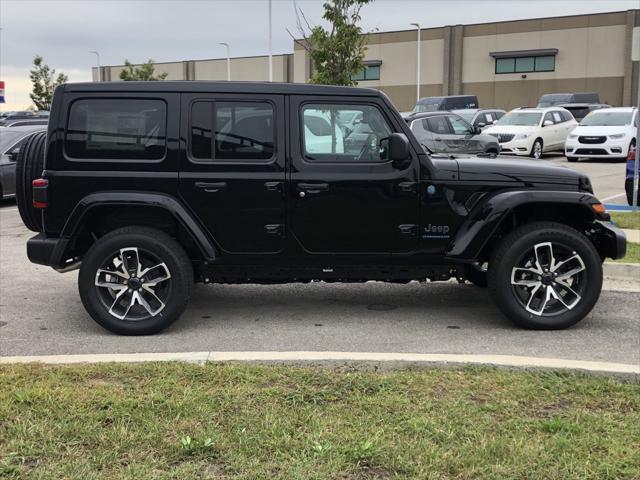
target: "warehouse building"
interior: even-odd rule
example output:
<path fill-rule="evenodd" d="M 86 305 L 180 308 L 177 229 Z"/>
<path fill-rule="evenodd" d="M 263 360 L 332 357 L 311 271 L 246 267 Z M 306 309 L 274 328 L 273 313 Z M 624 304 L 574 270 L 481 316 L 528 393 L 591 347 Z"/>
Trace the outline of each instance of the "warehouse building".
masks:
<path fill-rule="evenodd" d="M 640 66 L 631 60 L 634 29 L 640 30 L 640 9 L 629 11 L 429 28 L 420 30 L 420 96 L 476 94 L 481 105 L 509 109 L 519 106 L 535 105 L 543 93 L 598 92 L 602 102 L 617 106 L 635 104 L 637 97 Z M 415 103 L 417 94 L 417 29 L 369 34 L 364 70 L 354 77 L 360 86 L 380 89 L 388 95 L 399 110 L 410 110 Z M 169 80 L 227 80 L 227 59 L 221 58 L 155 64 L 158 72 L 167 72 Z M 313 67 L 306 51 L 299 42 L 293 42 L 293 53 L 273 56 L 273 80 L 280 82 L 307 82 L 311 75 Z M 232 58 L 230 62 L 231 80 L 268 80 L 268 56 Z M 106 66 L 93 71 L 94 80 L 117 80 L 123 66 Z"/>

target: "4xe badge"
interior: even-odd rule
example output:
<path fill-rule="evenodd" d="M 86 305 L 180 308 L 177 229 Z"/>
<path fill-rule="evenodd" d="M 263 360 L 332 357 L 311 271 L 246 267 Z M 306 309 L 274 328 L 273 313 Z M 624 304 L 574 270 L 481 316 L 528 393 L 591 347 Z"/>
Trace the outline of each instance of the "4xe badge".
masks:
<path fill-rule="evenodd" d="M 443 239 L 450 238 L 450 229 L 448 225 L 434 225 L 430 224 L 424 228 L 422 239 Z"/>

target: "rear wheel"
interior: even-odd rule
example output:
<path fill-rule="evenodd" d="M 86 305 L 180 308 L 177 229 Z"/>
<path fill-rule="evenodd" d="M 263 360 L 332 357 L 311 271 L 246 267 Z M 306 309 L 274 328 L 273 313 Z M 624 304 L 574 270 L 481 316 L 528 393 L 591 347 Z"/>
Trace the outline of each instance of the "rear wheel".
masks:
<path fill-rule="evenodd" d="M 32 202 L 32 181 L 41 176 L 44 166 L 44 161 L 46 145 L 46 133 L 42 132 L 31 135 L 20 150 L 16 163 L 16 198 L 19 212 L 23 222 L 27 228 L 33 231 L 39 231 L 41 228 L 41 211 L 33 207 Z"/>
<path fill-rule="evenodd" d="M 542 158 L 543 150 L 543 143 L 542 139 L 539 138 L 534 141 L 532 148 L 530 152 L 530 156 L 536 159 L 538 159 Z"/>
<path fill-rule="evenodd" d="M 599 298 L 602 285 L 602 266 L 600 256 L 590 241 L 576 230 L 561 224 L 549 222 L 538 222 L 518 228 L 505 238 L 492 255 L 488 280 L 491 293 L 498 307 L 511 320 L 519 326 L 534 329 L 561 329 L 574 325 L 589 313 Z"/>
<path fill-rule="evenodd" d="M 113 231 L 98 240 L 85 255 L 78 278 L 79 291 L 85 309 L 98 324 L 115 333 L 125 335 L 144 335 L 156 333 L 166 328 L 178 318 L 186 307 L 193 284 L 193 274 L 191 262 L 181 246 L 173 238 L 158 230 L 145 227 L 125 227 Z"/>

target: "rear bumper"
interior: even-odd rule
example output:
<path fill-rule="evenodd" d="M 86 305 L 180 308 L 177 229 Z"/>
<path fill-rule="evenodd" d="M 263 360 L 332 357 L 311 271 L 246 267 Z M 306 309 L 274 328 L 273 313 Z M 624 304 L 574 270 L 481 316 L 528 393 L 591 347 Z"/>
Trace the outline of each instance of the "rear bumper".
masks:
<path fill-rule="evenodd" d="M 67 271 L 78 267 L 79 262 L 75 262 L 71 259 L 64 258 L 68 248 L 69 240 L 64 238 L 48 237 L 43 233 L 39 233 L 27 241 L 27 256 L 32 263 L 49 266 L 59 271 Z"/>

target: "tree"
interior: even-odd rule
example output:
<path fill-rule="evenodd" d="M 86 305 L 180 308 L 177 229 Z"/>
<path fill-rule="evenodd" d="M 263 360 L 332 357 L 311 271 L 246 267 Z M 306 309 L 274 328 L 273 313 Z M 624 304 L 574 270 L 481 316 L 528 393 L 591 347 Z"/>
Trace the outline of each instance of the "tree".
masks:
<path fill-rule="evenodd" d="M 125 59 L 125 68 L 120 72 L 119 79 L 126 81 L 151 81 L 164 80 L 169 74 L 165 72 L 154 76 L 155 69 L 154 65 L 154 60 L 150 59 L 145 63 L 144 63 L 139 67 L 135 67 L 132 63 Z"/>
<path fill-rule="evenodd" d="M 60 72 L 56 78 L 55 75 L 56 71 L 43 62 L 43 57 L 37 54 L 33 61 L 33 67 L 30 71 L 30 78 L 33 86 L 30 97 L 38 110 L 50 110 L 54 89 L 59 85 L 68 81 L 68 76 Z"/>
<path fill-rule="evenodd" d="M 309 82 L 319 84 L 342 85 L 352 86 L 358 84 L 351 77 L 364 68 L 365 46 L 367 39 L 359 25 L 361 8 L 373 0 L 331 0 L 324 3 L 324 10 L 323 19 L 330 23 L 330 31 L 320 26 L 311 26 L 301 10 L 296 7 L 297 27 L 304 40 L 294 40 L 305 49 L 310 56 L 313 68 L 313 75 Z"/>

